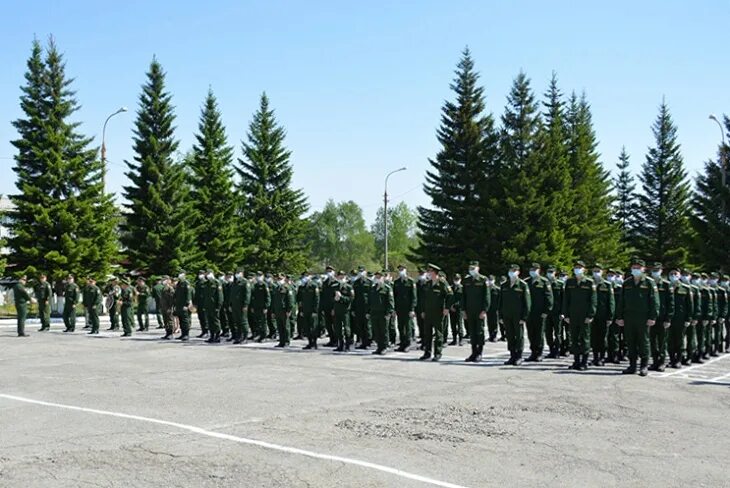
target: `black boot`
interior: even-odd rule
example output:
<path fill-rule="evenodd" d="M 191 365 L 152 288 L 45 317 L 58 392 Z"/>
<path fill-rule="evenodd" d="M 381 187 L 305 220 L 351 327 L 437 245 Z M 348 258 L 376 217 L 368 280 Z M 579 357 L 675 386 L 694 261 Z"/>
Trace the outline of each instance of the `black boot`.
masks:
<path fill-rule="evenodd" d="M 569 369 L 576 370 L 580 370 L 581 357 L 578 354 L 574 354 L 574 360 L 573 364 L 569 367 Z"/>
<path fill-rule="evenodd" d="M 635 358 L 631 358 L 629 361 L 629 366 L 621 372 L 623 373 L 621 374 L 636 374 L 637 370 L 637 362 Z"/>
<path fill-rule="evenodd" d="M 209 335 L 207 331 L 203 331 L 196 337 L 199 338 L 204 338 Z"/>
<path fill-rule="evenodd" d="M 502 364 L 507 365 L 513 365 L 515 360 L 515 353 L 510 351 L 510 358 Z"/>
<path fill-rule="evenodd" d="M 592 365 L 595 366 L 600 366 L 600 356 L 598 352 L 594 352 L 593 354 L 593 358 Z"/>
<path fill-rule="evenodd" d="M 641 359 L 639 375 L 643 377 L 647 376 L 648 374 L 648 358 L 643 358 Z"/>
<path fill-rule="evenodd" d="M 476 345 L 472 344 L 471 347 L 471 354 L 465 360 L 465 362 L 474 362 L 477 354 L 476 349 Z"/>
<path fill-rule="evenodd" d="M 689 356 L 687 355 L 688 356 L 683 356 L 681 359 L 681 365 L 686 366 L 690 365 L 691 362 Z"/>
<path fill-rule="evenodd" d="M 483 345 L 478 345 L 477 348 L 476 355 L 473 361 L 477 363 L 482 361 L 483 347 Z"/>
<path fill-rule="evenodd" d="M 337 352 L 343 352 L 344 350 L 344 341 L 341 339 L 340 338 L 337 342 L 337 346 L 334 350 Z"/>
<path fill-rule="evenodd" d="M 588 368 L 588 354 L 582 354 L 580 363 L 579 368 L 580 371 L 586 371 Z"/>
<path fill-rule="evenodd" d="M 522 352 L 515 352 L 515 358 L 513 364 L 516 366 L 522 365 L 523 363 Z"/>
<path fill-rule="evenodd" d="M 658 367 L 658 358 L 657 356 L 653 356 L 652 363 L 649 367 L 648 365 L 648 370 L 652 371 L 656 371 Z"/>
<path fill-rule="evenodd" d="M 551 359 L 555 359 L 558 358 L 559 352 L 558 347 L 554 345 L 550 347 L 550 352 L 547 357 L 547 358 Z"/>

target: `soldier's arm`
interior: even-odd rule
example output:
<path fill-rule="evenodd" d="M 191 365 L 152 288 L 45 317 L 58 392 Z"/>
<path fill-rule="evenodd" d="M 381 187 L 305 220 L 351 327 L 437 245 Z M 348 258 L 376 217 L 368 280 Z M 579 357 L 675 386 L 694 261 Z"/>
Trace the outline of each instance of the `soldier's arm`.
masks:
<path fill-rule="evenodd" d="M 613 286 L 609 286 L 609 291 L 608 314 L 608 320 L 612 320 L 615 316 L 615 298 Z"/>
<path fill-rule="evenodd" d="M 570 300 L 571 298 L 567 287 L 567 283 L 566 281 L 566 285 L 563 289 L 562 311 L 562 315 L 567 317 L 568 315 L 570 304 Z"/>
<path fill-rule="evenodd" d="M 666 314 L 665 321 L 670 323 L 673 318 L 675 313 L 675 301 L 672 287 L 669 285 L 667 285 L 668 290 L 666 302 Z"/>
<path fill-rule="evenodd" d="M 484 304 L 482 312 L 486 312 L 490 309 L 491 303 L 491 291 L 490 287 L 486 285 L 486 282 L 484 288 L 483 286 L 484 292 L 484 297 L 483 302 Z M 461 295 L 463 296 L 466 294 L 464 293 Z"/>
<path fill-rule="evenodd" d="M 655 283 L 651 283 L 651 293 L 649 294 L 648 313 L 648 320 L 656 320 L 659 314 L 660 302 L 658 287 Z"/>
<path fill-rule="evenodd" d="M 597 309 L 597 287 L 594 282 L 591 289 L 591 293 L 589 301 L 589 305 L 586 318 L 593 319 L 596 313 Z"/>
<path fill-rule="evenodd" d="M 525 283 L 524 287 L 523 298 L 523 312 L 522 316 L 520 320 L 526 321 L 530 313 L 531 308 L 532 304 L 530 292 L 529 287 Z"/>
<path fill-rule="evenodd" d="M 554 306 L 554 298 L 551 284 L 550 284 L 549 280 L 545 279 L 544 282 L 544 290 L 545 308 L 543 313 L 548 313 L 552 311 Z"/>
<path fill-rule="evenodd" d="M 409 311 L 415 311 L 417 307 L 417 287 L 415 281 L 412 281 L 411 286 L 411 302 Z"/>
<path fill-rule="evenodd" d="M 271 305 L 271 295 L 270 290 L 268 286 L 264 286 L 265 291 L 264 308 L 269 309 Z"/>
<path fill-rule="evenodd" d="M 390 289 L 388 294 L 388 298 L 386 304 L 385 311 L 386 315 L 389 315 L 393 313 L 395 306 L 394 301 L 394 297 L 392 289 Z"/>

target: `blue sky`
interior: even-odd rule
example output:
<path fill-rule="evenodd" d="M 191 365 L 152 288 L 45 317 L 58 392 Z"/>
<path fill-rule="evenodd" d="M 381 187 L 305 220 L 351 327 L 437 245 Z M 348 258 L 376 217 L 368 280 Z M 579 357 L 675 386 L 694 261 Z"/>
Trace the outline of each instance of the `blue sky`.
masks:
<path fill-rule="evenodd" d="M 181 150 L 191 146 L 202 102 L 210 85 L 218 97 L 230 140 L 240 157 L 240 144 L 262 91 L 266 91 L 288 135 L 297 186 L 307 192 L 313 211 L 321 208 L 328 199 L 357 201 L 370 222 L 382 200 L 384 174 L 405 164 L 409 171 L 391 177 L 389 191 L 395 201 L 405 200 L 411 206 L 429 203 L 421 189 L 428 161 L 438 150 L 435 134 L 443 101 L 452 96 L 448 87 L 463 47 L 470 46 L 485 89 L 488 109 L 499 117 L 512 81 L 521 69 L 528 74 L 538 95 L 543 93 L 554 69 L 564 92 L 585 90 L 591 104 L 603 162 L 612 171 L 622 144 L 626 146 L 637 171 L 652 140 L 650 127 L 665 96 L 678 127 L 687 169 L 693 176 L 716 151 L 720 129 L 708 119 L 708 114 L 730 112 L 730 67 L 724 21 L 730 18 L 730 2 L 660 0 L 599 2 L 487 1 L 308 2 L 211 0 L 206 2 L 129 0 L 124 2 L 5 0 L 0 41 L 0 194 L 15 192 L 11 141 L 16 135 L 10 122 L 20 116 L 18 98 L 33 35 L 44 41 L 51 33 L 65 56 L 82 108 L 76 115 L 84 132 L 99 139 L 104 118 L 123 104 L 132 110 L 111 120 L 107 130 L 110 190 L 119 191 L 125 183 L 123 160 L 132 158 L 131 133 L 141 85 L 153 54 L 163 63 L 175 106 Z"/>

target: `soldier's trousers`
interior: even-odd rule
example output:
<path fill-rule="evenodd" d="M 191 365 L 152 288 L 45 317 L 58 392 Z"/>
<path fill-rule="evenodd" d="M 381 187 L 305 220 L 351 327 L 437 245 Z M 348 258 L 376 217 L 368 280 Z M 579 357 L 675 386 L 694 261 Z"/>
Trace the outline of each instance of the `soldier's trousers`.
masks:
<path fill-rule="evenodd" d="M 715 319 L 710 319 L 705 327 L 705 353 L 708 354 L 712 352 L 712 343 L 713 331 L 714 323 Z"/>
<path fill-rule="evenodd" d="M 123 331 L 125 335 L 131 335 L 133 330 L 134 324 L 134 319 L 133 310 L 132 306 L 122 306 L 121 312 L 121 316 Z"/>
<path fill-rule="evenodd" d="M 635 361 L 638 357 L 642 360 L 648 360 L 650 355 L 649 327 L 646 323 L 646 319 L 642 320 L 632 319 L 625 319 L 624 333 L 625 337 L 628 358 Z"/>
<path fill-rule="evenodd" d="M 684 352 L 685 327 L 683 322 L 672 321 L 667 335 L 667 349 L 670 355 L 676 355 L 679 360 Z"/>
<path fill-rule="evenodd" d="M 210 310 L 206 310 L 206 318 L 208 326 L 208 329 L 211 335 L 218 334 L 221 332 L 220 323 L 220 309 L 215 309 Z"/>
<path fill-rule="evenodd" d="M 339 341 L 348 342 L 351 332 L 349 318 L 349 312 L 345 312 L 344 314 L 340 314 L 336 313 L 334 319 L 333 328 L 333 332 L 334 336 L 333 339 L 337 344 Z"/>
<path fill-rule="evenodd" d="M 176 314 L 179 320 L 181 336 L 188 336 L 190 329 L 190 313 L 186 308 L 176 309 Z"/>
<path fill-rule="evenodd" d="M 201 329 L 202 334 L 203 333 L 207 333 L 208 331 L 208 327 L 207 318 L 204 307 L 200 306 L 197 310 L 197 314 Z"/>
<path fill-rule="evenodd" d="M 396 313 L 397 317 L 398 329 L 398 333 L 400 342 L 399 344 L 401 348 L 410 347 L 411 343 L 411 339 L 413 335 L 413 319 L 410 315 L 410 311 L 402 311 Z"/>
<path fill-rule="evenodd" d="M 562 345 L 562 332 L 563 325 L 559 315 L 552 313 L 546 318 L 545 327 L 545 336 L 548 347 L 552 352 L 555 348 L 559 353 Z"/>
<path fill-rule="evenodd" d="M 279 341 L 279 344 L 288 345 L 290 344 L 289 329 L 289 317 L 286 312 L 275 312 L 274 315 L 276 321 Z"/>
<path fill-rule="evenodd" d="M 607 323 L 608 319 L 604 316 L 595 316 L 591 326 L 591 348 L 594 353 L 604 353 L 607 351 L 608 329 Z"/>
<path fill-rule="evenodd" d="M 724 319 L 719 319 L 713 324 L 712 333 L 712 352 L 715 353 L 722 351 L 723 340 L 724 324 Z"/>
<path fill-rule="evenodd" d="M 686 353 L 687 357 L 691 359 L 697 354 L 697 338 L 696 340 L 697 327 L 698 323 L 694 325 L 691 325 L 687 328 L 685 336 L 686 349 Z"/>
<path fill-rule="evenodd" d="M 427 312 L 424 322 L 424 327 L 422 331 L 422 343 L 424 351 L 428 353 L 433 347 L 433 355 L 441 355 L 443 350 L 443 341 L 444 343 L 443 331 L 448 317 L 441 314 L 435 314 L 431 317 Z"/>
<path fill-rule="evenodd" d="M 141 330 L 149 330 L 149 317 L 147 311 L 147 303 L 140 303 L 137 307 L 137 319 L 138 325 Z"/>
<path fill-rule="evenodd" d="M 382 312 L 378 313 L 371 314 L 371 321 L 373 338 L 377 345 L 377 350 L 386 350 L 388 346 L 388 333 L 387 329 L 389 316 L 387 319 Z"/>
<path fill-rule="evenodd" d="M 725 330 L 724 334 L 725 352 L 730 352 L 730 317 L 725 318 Z"/>
<path fill-rule="evenodd" d="M 92 332 L 98 332 L 100 326 L 99 313 L 98 309 L 96 306 L 87 308 L 87 313 Z"/>
<path fill-rule="evenodd" d="M 50 329 L 50 304 L 47 302 L 39 302 L 38 307 L 39 305 L 39 316 L 41 324 L 42 329 Z"/>
<path fill-rule="evenodd" d="M 663 364 L 666 362 L 667 344 L 667 337 L 669 333 L 669 329 L 664 328 L 663 322 L 657 321 L 654 326 L 650 327 L 650 346 L 652 359 L 659 364 Z"/>
<path fill-rule="evenodd" d="M 530 350 L 533 355 L 541 356 L 543 354 L 544 344 L 544 333 L 545 319 L 541 315 L 536 316 L 529 316 L 527 322 L 527 332 L 530 345 Z"/>
<path fill-rule="evenodd" d="M 397 337 L 397 326 L 396 322 L 397 318 L 395 313 L 392 313 L 388 322 L 388 335 L 390 344 L 395 344 Z"/>
<path fill-rule="evenodd" d="M 508 350 L 512 353 L 520 356 L 524 350 L 524 327 L 520 322 L 520 318 L 516 317 L 503 316 L 502 319 L 505 326 L 505 334 L 507 341 Z"/>
<path fill-rule="evenodd" d="M 265 324 L 268 331 L 267 337 L 274 337 L 277 332 L 277 326 L 273 311 L 270 309 L 267 311 Z"/>
<path fill-rule="evenodd" d="M 467 334 L 470 338 L 470 344 L 473 346 L 483 346 L 485 342 L 485 335 L 484 331 L 485 327 L 485 321 L 479 318 L 479 312 L 477 311 L 473 313 L 468 313 L 465 321 Z M 463 318 L 460 311 L 459 316 Z"/>
<path fill-rule="evenodd" d="M 164 315 L 161 310 L 161 305 L 160 300 L 156 299 L 155 302 L 155 311 L 156 319 L 158 326 L 158 328 L 162 328 L 165 327 L 165 322 Z"/>
<path fill-rule="evenodd" d="M 607 344 L 609 356 L 618 355 L 620 350 L 620 328 L 614 319 L 608 329 L 607 340 Z"/>
<path fill-rule="evenodd" d="M 590 345 L 591 329 L 592 324 L 586 324 L 585 321 L 586 317 L 577 316 L 575 317 L 570 317 L 570 343 L 572 355 L 586 355 L 590 353 L 591 343 Z"/>
<path fill-rule="evenodd" d="M 164 328 L 167 335 L 172 335 L 174 332 L 174 318 L 172 310 L 171 310 L 161 312 L 163 323 Z"/>
<path fill-rule="evenodd" d="M 63 314 L 63 321 L 66 329 L 71 331 L 75 331 L 76 319 L 76 313 L 75 306 L 68 307 L 64 307 Z"/>
<path fill-rule="evenodd" d="M 109 310 L 110 326 L 110 330 L 119 330 L 120 324 L 120 318 L 118 305 Z"/>
<path fill-rule="evenodd" d="M 318 326 L 318 314 L 314 313 L 308 314 L 300 314 L 300 321 L 303 335 L 311 341 L 315 341 L 319 337 Z"/>
<path fill-rule="evenodd" d="M 499 316 L 496 310 L 494 311 L 489 311 L 487 314 L 487 325 L 490 339 L 496 339 L 497 335 L 499 331 Z M 467 335 L 469 335 L 468 330 L 468 325 L 467 328 Z"/>
<path fill-rule="evenodd" d="M 222 306 L 219 312 L 219 318 L 221 326 L 221 330 L 225 333 L 230 331 L 230 326 L 227 308 L 229 306 Z"/>
<path fill-rule="evenodd" d="M 417 312 L 417 316 L 416 323 L 417 327 L 418 337 L 422 339 L 423 337 L 424 332 L 425 328 L 424 319 L 421 317 L 420 312 Z"/>
<path fill-rule="evenodd" d="M 267 320 L 266 313 L 263 312 L 263 310 L 251 309 L 251 315 L 252 319 L 251 326 L 254 338 L 257 339 L 264 339 L 267 334 Z"/>
<path fill-rule="evenodd" d="M 25 323 L 27 316 L 28 311 L 28 307 L 27 303 L 25 304 L 16 304 L 17 318 L 17 332 L 19 336 L 25 334 Z"/>
<path fill-rule="evenodd" d="M 452 339 L 455 341 L 461 341 L 465 334 L 464 325 L 464 321 L 463 316 L 461 310 L 457 309 L 454 311 L 450 311 L 449 315 L 449 319 L 451 330 Z M 474 336 L 470 335 L 472 338 L 472 344 L 474 344 L 473 340 Z M 444 339 L 446 342 L 447 337 L 445 334 Z M 468 326 L 468 319 L 467 321 L 467 328 Z"/>
<path fill-rule="evenodd" d="M 294 338 L 295 336 L 295 331 L 297 328 L 297 314 L 296 309 L 293 309 L 290 313 L 288 319 L 289 335 L 290 339 Z"/>
<path fill-rule="evenodd" d="M 698 355 L 702 356 L 705 352 L 705 338 L 706 326 L 704 325 L 705 321 L 700 319 L 695 326 L 694 343 L 694 350 Z"/>
<path fill-rule="evenodd" d="M 322 313 L 323 319 L 319 326 L 321 331 L 323 327 L 326 331 L 328 336 L 331 341 L 334 337 L 333 326 L 334 322 L 334 318 L 332 314 L 333 309 L 329 309 L 322 309 Z"/>
<path fill-rule="evenodd" d="M 356 310 L 354 316 L 353 329 L 359 341 L 363 344 L 369 346 L 372 339 L 372 334 L 370 321 L 367 317 L 367 312 L 364 310 Z"/>

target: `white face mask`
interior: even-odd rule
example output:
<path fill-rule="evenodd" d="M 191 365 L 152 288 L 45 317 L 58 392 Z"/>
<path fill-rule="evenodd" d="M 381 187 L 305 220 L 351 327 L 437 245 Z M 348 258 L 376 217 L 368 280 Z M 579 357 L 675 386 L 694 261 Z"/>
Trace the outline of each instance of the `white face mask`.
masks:
<path fill-rule="evenodd" d="M 631 271 L 632 276 L 637 277 L 638 277 L 642 276 L 643 272 L 640 268 L 632 268 Z"/>
<path fill-rule="evenodd" d="M 681 281 L 685 283 L 685 284 L 690 283 L 690 277 L 687 275 L 682 275 L 680 279 L 681 279 Z"/>
<path fill-rule="evenodd" d="M 512 279 L 516 279 L 518 275 L 516 271 L 509 271 L 508 274 L 509 278 Z"/>
<path fill-rule="evenodd" d="M 710 287 L 711 286 L 715 286 L 717 285 L 717 281 L 716 279 L 713 279 L 709 280 Z"/>
<path fill-rule="evenodd" d="M 561 275 L 559 279 L 562 283 L 566 282 L 568 278 L 567 275 Z"/>
<path fill-rule="evenodd" d="M 547 275 L 548 279 L 552 280 L 555 279 L 555 273 L 551 272 L 548 272 Z"/>
<path fill-rule="evenodd" d="M 367 272 L 365 271 L 361 271 L 359 274 L 359 276 L 364 278 L 365 276 L 366 278 Z"/>
<path fill-rule="evenodd" d="M 258 283 L 262 283 L 264 279 L 263 278 L 262 276 L 258 276 L 257 275 L 256 280 Z"/>
<path fill-rule="evenodd" d="M 208 279 L 213 280 L 215 278 L 213 273 L 209 273 L 207 276 Z"/>
<path fill-rule="evenodd" d="M 400 270 L 399 272 L 399 276 L 405 278 L 407 275 L 407 271 L 405 270 Z"/>
<path fill-rule="evenodd" d="M 423 273 L 425 274 L 420 275 L 419 279 L 423 281 L 425 281 L 427 278 L 427 274 Z"/>
<path fill-rule="evenodd" d="M 728 287 L 728 286 L 730 282 L 726 281 L 723 281 L 719 284 L 724 287 Z"/>
<path fill-rule="evenodd" d="M 670 273 L 669 278 L 672 283 L 674 283 L 678 282 L 680 278 L 679 275 L 671 274 Z"/>
<path fill-rule="evenodd" d="M 595 271 L 593 272 L 593 276 L 596 280 L 597 279 L 601 278 L 602 274 L 602 272 L 600 271 Z"/>
<path fill-rule="evenodd" d="M 623 276 L 616 276 L 615 280 L 616 282 L 617 283 L 621 285 L 622 283 L 623 285 L 624 280 Z"/>
<path fill-rule="evenodd" d="M 576 277 L 579 277 L 583 275 L 583 269 L 581 268 L 574 268 L 574 273 Z"/>
<path fill-rule="evenodd" d="M 178 276 L 179 277 L 177 278 L 181 280 L 185 278 L 185 274 L 184 273 L 180 273 Z"/>
<path fill-rule="evenodd" d="M 334 276 L 334 272 L 332 271 L 330 271 L 326 273 L 326 276 L 330 278 L 333 278 Z"/>
<path fill-rule="evenodd" d="M 655 270 L 654 272 L 653 270 L 651 274 L 653 278 L 658 279 L 660 278 L 662 273 L 661 270 Z"/>
<path fill-rule="evenodd" d="M 237 273 L 235 276 L 235 278 L 240 280 L 241 279 L 243 278 L 243 274 L 241 273 Z"/>
<path fill-rule="evenodd" d="M 205 275 L 203 274 L 199 274 L 198 277 L 198 279 L 203 280 L 205 277 Z"/>
<path fill-rule="evenodd" d="M 472 277 L 476 277 L 477 276 L 479 272 L 479 268 L 474 267 L 469 269 L 469 273 Z"/>
<path fill-rule="evenodd" d="M 461 280 L 454 280 L 454 284 L 457 285 L 459 285 L 461 282 Z"/>

